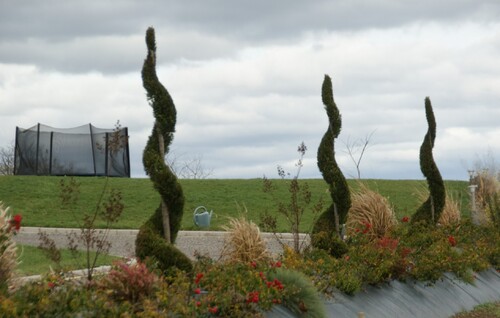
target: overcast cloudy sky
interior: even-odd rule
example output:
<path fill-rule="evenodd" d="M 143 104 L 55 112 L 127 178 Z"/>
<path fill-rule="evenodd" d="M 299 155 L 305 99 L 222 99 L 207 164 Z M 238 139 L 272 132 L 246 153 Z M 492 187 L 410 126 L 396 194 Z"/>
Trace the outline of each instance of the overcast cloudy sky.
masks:
<path fill-rule="evenodd" d="M 298 144 L 304 141 L 308 148 L 300 177 L 321 178 L 315 159 L 318 145 L 328 124 L 321 98 L 321 86 L 325 73 L 332 77 L 335 99 L 342 115 L 343 127 L 336 144 L 337 159 L 346 176 L 354 178 L 357 169 L 346 153 L 346 144 L 372 135 L 360 167 L 362 178 L 405 179 L 422 179 L 418 159 L 419 148 L 427 127 L 424 110 L 424 97 L 431 97 L 437 122 L 437 138 L 433 154 L 444 179 L 467 179 L 467 171 L 478 158 L 489 152 L 498 157 L 500 151 L 500 2 L 496 0 L 314 0 L 255 0 L 251 1 L 201 0 L 182 1 L 0 0 L 0 147 L 8 146 L 15 139 L 15 127 L 28 128 L 40 123 L 59 128 L 74 127 L 89 123 L 102 128 L 112 128 L 117 120 L 129 128 L 132 176 L 143 177 L 142 152 L 154 120 L 142 86 L 140 72 L 146 53 L 144 38 L 147 27 L 152 26 L 156 29 L 158 76 L 173 97 L 178 113 L 177 129 L 172 149 L 179 161 L 200 158 L 206 171 L 212 171 L 211 178 L 242 178 L 277 177 L 276 166 L 281 164 L 287 171 L 294 172 Z"/>

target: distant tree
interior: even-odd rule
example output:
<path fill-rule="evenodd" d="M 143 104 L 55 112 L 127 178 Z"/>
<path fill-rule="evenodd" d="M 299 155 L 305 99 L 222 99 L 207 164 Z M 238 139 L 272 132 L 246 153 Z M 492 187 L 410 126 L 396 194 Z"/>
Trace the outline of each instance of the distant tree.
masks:
<path fill-rule="evenodd" d="M 146 172 L 152 181 L 155 188 L 160 194 L 161 198 L 160 204 L 153 216 L 140 228 L 136 241 L 136 256 L 142 259 L 151 258 L 156 261 L 160 269 L 164 271 L 174 266 L 184 270 L 191 270 L 192 266 L 190 259 L 173 245 L 180 227 L 183 213 L 184 199 L 182 188 L 175 175 L 165 161 L 165 156 L 173 139 L 176 121 L 176 110 L 172 98 L 166 89 L 160 82 L 156 73 L 156 54 L 155 31 L 151 26 L 146 32 L 147 56 L 142 67 L 142 79 L 149 103 L 153 110 L 155 121 L 154 126 L 143 153 L 143 162 Z"/>
<path fill-rule="evenodd" d="M 322 87 L 322 98 L 329 121 L 329 126 L 320 143 L 317 156 L 318 166 L 324 179 L 329 186 L 332 203 L 316 222 L 313 230 L 313 244 L 318 247 L 323 244 L 324 240 L 315 240 L 314 235 L 319 235 L 315 237 L 327 237 L 327 240 L 342 240 L 342 225 L 347 221 L 347 214 L 351 205 L 351 201 L 349 189 L 347 182 L 338 165 L 335 159 L 334 143 L 340 132 L 341 128 L 341 116 L 333 98 L 332 82 L 329 76 L 325 75 L 324 81 Z M 332 237 L 332 233 L 336 234 Z"/>
<path fill-rule="evenodd" d="M 167 165 L 168 164 L 172 171 L 178 178 L 183 179 L 205 179 L 213 174 L 213 169 L 207 169 L 203 163 L 203 155 L 198 155 L 186 157 L 184 154 L 179 154 L 171 152 L 166 156 Z"/>
<path fill-rule="evenodd" d="M 372 137 L 374 133 L 373 130 L 370 134 L 366 135 L 364 139 L 358 139 L 353 141 L 348 138 L 346 142 L 344 142 L 346 149 L 347 153 L 355 165 L 357 173 L 357 178 L 361 180 L 361 174 L 360 165 L 366 150 L 369 146 Z"/>
<path fill-rule="evenodd" d="M 1 147 L 0 150 L 0 175 L 13 175 L 14 173 L 15 148 L 14 143 L 11 143 L 11 145 L 5 147 Z"/>
<path fill-rule="evenodd" d="M 428 198 L 417 210 L 412 218 L 412 222 L 423 221 L 433 224 L 437 223 L 443 210 L 445 205 L 446 195 L 444 183 L 438 168 L 434 160 L 432 150 L 433 149 L 436 136 L 436 122 L 431 103 L 430 98 L 426 96 L 425 103 L 425 109 L 428 126 L 428 130 L 420 148 L 420 168 L 425 177 L 426 177 L 430 193 Z"/>

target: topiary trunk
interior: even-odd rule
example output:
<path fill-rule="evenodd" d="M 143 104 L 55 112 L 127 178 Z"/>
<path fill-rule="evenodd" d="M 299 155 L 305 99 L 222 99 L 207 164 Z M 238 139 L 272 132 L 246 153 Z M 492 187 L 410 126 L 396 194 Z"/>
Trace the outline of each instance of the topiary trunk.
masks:
<path fill-rule="evenodd" d="M 157 261 L 160 269 L 165 270 L 172 266 L 187 270 L 191 270 L 191 261 L 173 245 L 180 227 L 184 205 L 184 198 L 182 189 L 175 175 L 166 164 L 164 158 L 173 139 L 176 121 L 176 110 L 172 99 L 165 87 L 159 81 L 156 72 L 156 46 L 154 29 L 150 27 L 146 33 L 146 41 L 148 52 L 142 68 L 142 77 L 143 85 L 147 93 L 148 102 L 153 109 L 155 120 L 154 126 L 143 153 L 143 163 L 147 174 L 152 181 L 155 188 L 161 196 L 161 203 L 151 218 L 141 227 L 136 240 L 136 256 L 142 259 L 149 257 Z"/>
<path fill-rule="evenodd" d="M 432 151 L 436 135 L 436 123 L 430 99 L 426 96 L 425 103 L 425 108 L 428 125 L 428 130 L 420 148 L 420 168 L 425 177 L 426 177 L 430 193 L 428 198 L 418 209 L 412 218 L 412 222 L 424 221 L 431 224 L 436 224 L 438 221 L 445 205 L 446 195 L 444 183 L 438 168 L 434 160 Z"/>
<path fill-rule="evenodd" d="M 351 205 L 351 201 L 349 189 L 345 178 L 337 164 L 335 158 L 334 141 L 339 135 L 341 128 L 341 116 L 333 98 L 332 83 L 329 76 L 325 75 L 324 81 L 322 87 L 322 98 L 329 121 L 329 126 L 323 137 L 319 146 L 317 158 L 319 170 L 320 170 L 324 179 L 329 186 L 332 203 L 326 211 L 322 213 L 313 228 L 313 234 L 318 234 L 322 232 L 324 233 L 318 237 L 325 237 L 332 238 L 331 234 L 335 233 L 338 238 L 341 238 L 341 225 L 346 223 L 347 215 Z M 324 242 L 318 242 L 318 245 L 325 246 Z M 313 239 L 313 244 L 318 241 Z"/>

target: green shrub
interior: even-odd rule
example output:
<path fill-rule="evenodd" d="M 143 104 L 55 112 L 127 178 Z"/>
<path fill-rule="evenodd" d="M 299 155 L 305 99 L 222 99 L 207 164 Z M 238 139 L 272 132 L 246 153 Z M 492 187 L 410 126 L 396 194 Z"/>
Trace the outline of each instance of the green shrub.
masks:
<path fill-rule="evenodd" d="M 336 232 L 330 232 L 322 231 L 312 235 L 312 245 L 316 248 L 321 249 L 327 251 L 331 255 L 336 258 L 340 258 L 341 257 L 348 252 L 348 247 L 346 243 L 338 236 Z"/>
<path fill-rule="evenodd" d="M 332 202 L 329 208 L 320 215 L 313 228 L 313 234 L 318 233 L 323 231 L 336 233 L 342 239 L 341 225 L 346 223 L 347 215 L 351 205 L 351 201 L 349 189 L 347 182 L 335 159 L 334 141 L 338 136 L 340 132 L 342 123 L 340 114 L 333 97 L 332 83 L 329 76 L 325 75 L 322 87 L 322 98 L 329 121 L 329 125 L 319 145 L 317 157 L 318 167 L 321 172 L 324 179 L 328 185 Z"/>
<path fill-rule="evenodd" d="M 136 257 L 143 261 L 148 258 L 157 263 L 157 268 L 166 274 L 171 267 L 176 267 L 185 271 L 192 271 L 192 263 L 190 259 L 172 244 L 166 243 L 166 242 L 157 230 L 155 230 L 155 226 L 151 220 L 150 220 L 140 228 L 139 232 L 136 239 Z M 161 212 L 157 211 L 154 216 L 158 216 Z"/>
<path fill-rule="evenodd" d="M 175 175 L 165 163 L 165 156 L 172 141 L 176 122 L 176 108 L 170 95 L 164 86 L 159 81 L 156 72 L 156 47 L 154 30 L 151 26 L 146 32 L 147 56 L 142 67 L 142 77 L 143 85 L 147 93 L 147 98 L 153 110 L 155 123 L 143 153 L 143 163 L 146 172 L 151 179 L 156 190 L 160 193 L 161 199 L 160 205 L 151 218 L 141 227 L 136 243 L 136 256 L 142 259 L 146 257 L 152 257 L 158 262 L 161 269 L 166 270 L 170 267 L 180 265 L 183 270 L 191 267 L 186 256 L 173 246 L 182 221 L 184 198 L 182 189 Z"/>
<path fill-rule="evenodd" d="M 323 299 L 318 292 L 307 276 L 300 272 L 286 269 L 277 269 L 275 273 L 271 273 L 271 277 L 280 281 L 286 287 L 288 291 L 284 299 L 284 305 L 300 317 L 326 317 Z"/>
<path fill-rule="evenodd" d="M 412 222 L 424 221 L 435 225 L 440 219 L 441 214 L 445 206 L 446 194 L 444 183 L 438 168 L 434 160 L 432 152 L 436 136 L 436 123 L 430 100 L 427 96 L 425 102 L 425 108 L 428 125 L 428 129 L 420 148 L 420 168 L 425 177 L 426 177 L 430 193 L 428 198 L 416 211 L 412 218 Z"/>

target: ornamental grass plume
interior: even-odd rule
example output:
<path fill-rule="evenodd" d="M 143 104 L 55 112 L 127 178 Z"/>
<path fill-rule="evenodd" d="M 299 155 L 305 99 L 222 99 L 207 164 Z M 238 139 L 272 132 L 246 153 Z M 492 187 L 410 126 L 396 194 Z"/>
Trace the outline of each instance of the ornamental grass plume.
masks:
<path fill-rule="evenodd" d="M 374 238 L 378 237 L 379 238 L 383 237 L 395 226 L 397 222 L 393 208 L 390 205 L 387 199 L 378 193 L 370 189 L 365 185 L 359 182 L 360 190 L 352 193 L 352 205 L 349 211 L 346 225 L 348 235 L 352 235 L 360 231 L 365 234 Z"/>
<path fill-rule="evenodd" d="M 271 259 L 266 243 L 261 236 L 259 227 L 256 224 L 242 216 L 238 218 L 230 218 L 229 225 L 222 228 L 227 232 L 225 239 L 224 246 L 220 257 L 230 263 L 245 263 L 269 261 Z"/>
<path fill-rule="evenodd" d="M 9 208 L 5 208 L 0 200 L 0 292 L 12 286 L 12 280 L 14 276 L 14 272 L 17 265 L 17 250 L 16 245 L 12 237 L 15 230 L 18 230 L 18 225 L 16 224 L 14 230 L 10 216 L 7 215 Z"/>

